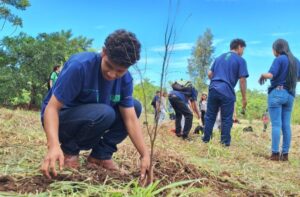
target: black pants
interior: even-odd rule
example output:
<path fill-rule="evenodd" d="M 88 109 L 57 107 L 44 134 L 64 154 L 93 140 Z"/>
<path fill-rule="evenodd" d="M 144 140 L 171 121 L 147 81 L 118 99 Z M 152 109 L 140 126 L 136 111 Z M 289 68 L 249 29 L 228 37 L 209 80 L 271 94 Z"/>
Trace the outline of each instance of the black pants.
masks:
<path fill-rule="evenodd" d="M 264 128 L 263 131 L 266 131 L 267 127 L 267 124 L 264 124 Z"/>
<path fill-rule="evenodd" d="M 170 95 L 169 98 L 170 103 L 174 109 L 176 118 L 175 122 L 176 130 L 176 135 L 180 135 L 181 133 L 181 124 L 182 114 L 185 118 L 185 122 L 183 130 L 183 137 L 187 137 L 192 127 L 193 115 L 191 111 L 185 103 L 179 98 L 174 95 Z"/>
<path fill-rule="evenodd" d="M 154 121 L 157 122 L 158 120 L 158 113 L 156 109 L 156 106 L 153 106 L 154 112 Z"/>
<path fill-rule="evenodd" d="M 203 127 L 205 124 L 205 115 L 206 111 L 202 110 L 201 111 L 201 119 Z"/>

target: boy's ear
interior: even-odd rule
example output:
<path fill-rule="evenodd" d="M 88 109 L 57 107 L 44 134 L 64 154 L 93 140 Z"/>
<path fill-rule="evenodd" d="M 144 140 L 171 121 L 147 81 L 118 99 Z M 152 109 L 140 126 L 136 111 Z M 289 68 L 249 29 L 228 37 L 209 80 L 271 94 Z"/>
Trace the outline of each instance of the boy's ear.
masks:
<path fill-rule="evenodd" d="M 106 52 L 106 48 L 104 47 L 102 47 L 102 58 L 104 55 L 105 57 L 107 53 Z"/>

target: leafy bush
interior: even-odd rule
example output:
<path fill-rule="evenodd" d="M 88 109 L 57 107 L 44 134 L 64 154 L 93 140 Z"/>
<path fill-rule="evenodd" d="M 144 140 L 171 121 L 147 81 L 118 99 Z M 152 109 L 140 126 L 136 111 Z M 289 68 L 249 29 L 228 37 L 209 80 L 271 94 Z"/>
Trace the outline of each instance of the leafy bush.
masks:
<path fill-rule="evenodd" d="M 248 102 L 247 106 L 246 115 L 244 116 L 240 113 L 242 108 L 242 99 L 240 91 L 239 90 L 236 94 L 237 98 L 236 108 L 237 112 L 237 116 L 240 118 L 245 118 L 249 120 L 250 122 L 255 119 L 261 119 L 264 112 L 267 108 L 268 106 L 267 101 L 268 97 L 267 93 L 261 92 L 257 90 L 248 90 L 247 93 L 247 102 Z M 300 98 L 298 95 L 295 99 L 294 104 L 292 115 L 292 123 L 295 124 L 300 124 Z"/>
<path fill-rule="evenodd" d="M 15 106 L 20 105 L 29 105 L 31 98 L 31 93 L 28 91 L 24 89 L 23 88 L 21 93 L 20 96 L 12 98 L 11 100 L 11 104 Z"/>

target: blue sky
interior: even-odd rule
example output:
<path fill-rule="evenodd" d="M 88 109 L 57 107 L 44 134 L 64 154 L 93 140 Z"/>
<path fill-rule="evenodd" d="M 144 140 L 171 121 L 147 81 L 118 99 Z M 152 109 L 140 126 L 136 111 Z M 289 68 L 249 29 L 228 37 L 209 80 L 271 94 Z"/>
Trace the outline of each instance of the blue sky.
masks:
<path fill-rule="evenodd" d="M 191 54 L 191 50 L 199 36 L 203 34 L 206 29 L 210 28 L 214 36 L 215 57 L 228 50 L 230 40 L 237 37 L 245 39 L 247 45 L 244 57 L 247 62 L 250 75 L 248 82 L 249 89 L 267 90 L 267 85 L 262 86 L 258 85 L 257 81 L 261 73 L 267 71 L 274 59 L 271 47 L 275 39 L 282 38 L 288 40 L 293 53 L 300 58 L 300 1 L 294 0 L 180 0 L 176 17 L 176 40 L 173 53 L 170 61 L 167 80 L 182 78 L 188 79 L 187 68 L 187 59 Z M 106 36 L 116 29 L 125 28 L 135 33 L 142 43 L 143 49 L 142 57 L 139 66 L 144 67 L 145 59 L 147 53 L 147 68 L 145 76 L 158 84 L 162 62 L 162 55 L 161 48 L 164 42 L 163 38 L 168 14 L 169 0 L 112 0 L 108 1 L 98 0 L 30 0 L 31 6 L 26 11 L 17 13 L 23 18 L 23 28 L 18 30 L 14 35 L 21 31 L 25 32 L 33 36 L 43 32 L 52 32 L 71 29 L 75 36 L 83 36 L 94 39 L 93 47 L 100 50 Z M 8 34 L 11 30 L 8 24 L 0 34 L 0 37 Z M 172 13 L 175 13 L 176 1 L 172 0 Z M 133 70 L 133 76 L 137 77 Z M 297 90 L 299 94 L 299 85 Z"/>

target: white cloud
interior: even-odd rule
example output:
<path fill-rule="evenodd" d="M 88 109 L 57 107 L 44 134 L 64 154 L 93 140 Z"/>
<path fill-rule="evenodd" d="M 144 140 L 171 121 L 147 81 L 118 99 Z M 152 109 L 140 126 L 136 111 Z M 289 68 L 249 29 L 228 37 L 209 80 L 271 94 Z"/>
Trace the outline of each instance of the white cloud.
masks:
<path fill-rule="evenodd" d="M 184 57 L 175 58 L 171 59 L 169 63 L 168 69 L 170 70 L 179 69 L 187 69 L 188 62 L 188 58 L 190 58 L 190 56 L 182 56 Z"/>
<path fill-rule="evenodd" d="M 169 48 L 170 50 L 175 51 L 191 50 L 194 45 L 194 43 L 176 43 L 178 44 L 170 45 Z M 151 47 L 150 50 L 154 52 L 164 52 L 165 50 L 165 46 L 158 46 L 156 47 Z"/>
<path fill-rule="evenodd" d="M 144 73 L 152 72 L 158 75 L 160 75 L 162 67 L 163 59 L 163 58 L 148 57 L 147 59 L 146 70 L 145 69 L 145 59 L 141 59 L 138 64 L 139 69 Z M 175 72 L 179 74 L 184 70 L 184 73 L 187 69 L 188 61 L 189 56 L 173 57 L 171 56 L 167 69 L 167 73 L 168 72 L 174 73 Z"/>
<path fill-rule="evenodd" d="M 173 51 L 180 51 L 191 50 L 195 44 L 196 43 L 179 43 L 169 46 L 169 49 Z M 164 52 L 165 50 L 165 46 L 159 46 L 155 47 L 151 47 L 150 50 L 150 51 L 157 52 Z M 224 42 L 225 40 L 226 39 L 219 38 L 217 39 L 213 39 L 213 46 L 219 45 L 220 44 Z"/>
<path fill-rule="evenodd" d="M 276 37 L 282 36 L 286 36 L 292 34 L 292 32 L 275 32 L 271 33 L 271 36 Z"/>
<path fill-rule="evenodd" d="M 154 70 L 158 69 L 160 72 L 161 65 L 162 67 L 163 59 L 164 58 L 154 57 L 147 57 L 147 60 L 146 58 L 142 58 L 139 62 L 139 67 L 144 67 L 145 63 L 147 64 L 147 70 Z M 168 69 L 178 69 L 187 67 L 188 62 L 188 58 L 190 58 L 190 56 L 175 57 L 171 56 L 169 63 Z"/>
<path fill-rule="evenodd" d="M 174 51 L 184 50 L 188 50 L 193 49 L 191 48 L 195 45 L 192 43 L 178 43 L 180 44 L 175 44 L 173 48 Z"/>
<path fill-rule="evenodd" d="M 145 58 L 147 57 L 143 57 L 139 60 L 139 64 L 142 65 L 146 65 L 144 64 L 150 65 L 154 65 L 159 64 L 159 66 L 162 62 L 163 60 L 162 58 L 150 57 Z"/>
<path fill-rule="evenodd" d="M 226 40 L 221 38 L 217 39 L 218 38 L 214 39 L 213 40 L 213 46 L 217 46 L 217 45 L 222 43 Z"/>

